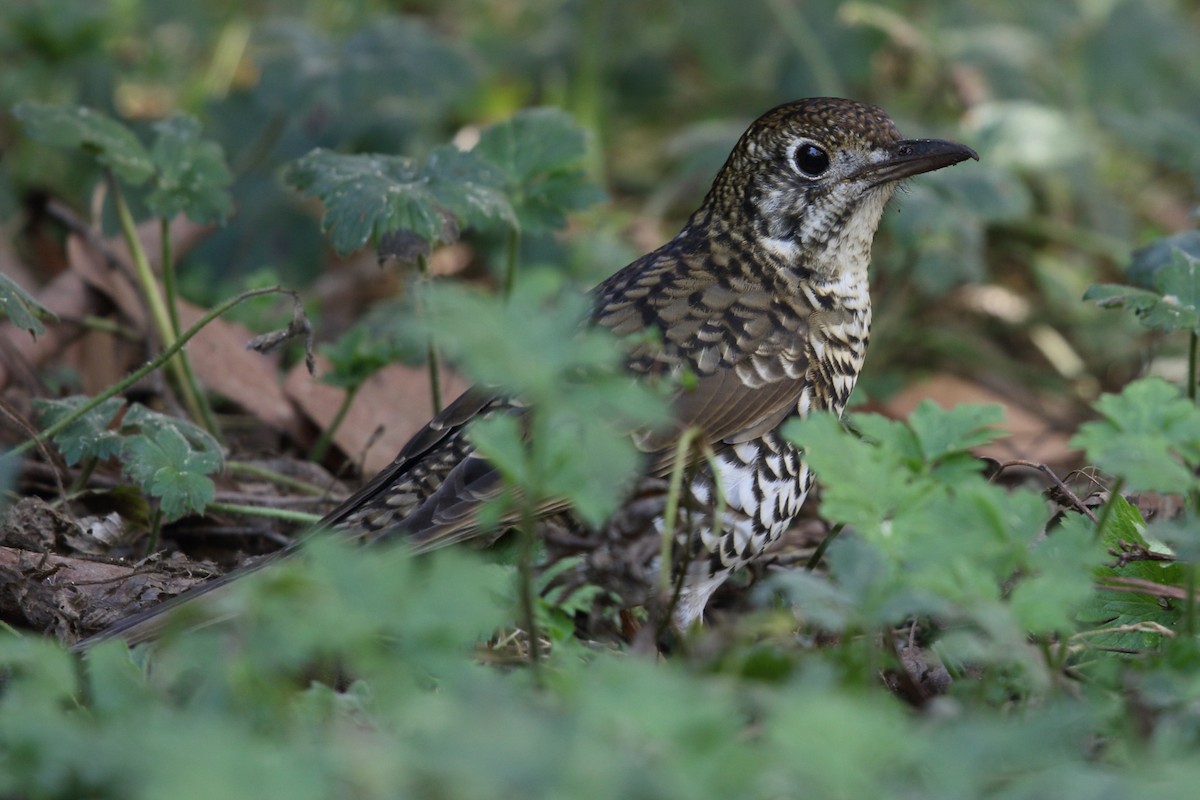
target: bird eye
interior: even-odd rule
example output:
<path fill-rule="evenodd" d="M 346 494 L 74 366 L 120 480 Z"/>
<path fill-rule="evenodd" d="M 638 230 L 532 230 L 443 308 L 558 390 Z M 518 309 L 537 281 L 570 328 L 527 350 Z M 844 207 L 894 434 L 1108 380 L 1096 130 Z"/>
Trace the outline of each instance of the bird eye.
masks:
<path fill-rule="evenodd" d="M 808 143 L 800 146 L 796 152 L 794 158 L 797 168 L 804 174 L 810 177 L 818 177 L 828 169 L 830 161 L 826 152 L 815 144 Z"/>

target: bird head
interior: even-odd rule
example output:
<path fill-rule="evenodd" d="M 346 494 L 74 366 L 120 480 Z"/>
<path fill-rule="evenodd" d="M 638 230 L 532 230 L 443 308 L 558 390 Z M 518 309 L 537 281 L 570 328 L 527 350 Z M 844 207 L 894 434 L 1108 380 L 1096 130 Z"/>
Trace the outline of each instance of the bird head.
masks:
<path fill-rule="evenodd" d="M 934 139 L 904 139 L 886 113 L 878 107 L 840 98 L 812 98 L 779 105 L 755 121 L 739 140 L 694 220 L 752 233 L 752 245 L 789 263 L 799 264 L 816 273 L 838 278 L 851 267 L 866 269 L 872 240 L 885 205 L 902 179 L 979 157 L 971 148 L 953 142 Z"/>

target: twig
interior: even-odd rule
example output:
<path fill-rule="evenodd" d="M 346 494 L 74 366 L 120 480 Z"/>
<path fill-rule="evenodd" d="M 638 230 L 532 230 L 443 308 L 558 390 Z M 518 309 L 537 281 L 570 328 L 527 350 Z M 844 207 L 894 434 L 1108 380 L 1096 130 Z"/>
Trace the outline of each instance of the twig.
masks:
<path fill-rule="evenodd" d="M 171 359 L 192 338 L 214 319 L 220 316 L 247 299 L 273 293 L 287 294 L 299 303 L 299 297 L 294 291 L 277 286 L 249 290 L 211 309 L 169 347 L 165 348 L 158 356 L 130 374 L 126 377 L 44 430 L 38 435 L 14 447 L 10 452 L 17 454 L 25 452 L 51 438 L 110 398 L 120 394 Z"/>
<path fill-rule="evenodd" d="M 1071 502 L 1077 510 L 1084 514 L 1093 522 L 1098 522 L 1097 517 L 1083 502 L 1046 464 L 1019 459 L 1015 459 L 999 464 L 993 479 L 1009 467 L 1018 466 L 1035 469 L 1047 476 L 1055 485 Z"/>

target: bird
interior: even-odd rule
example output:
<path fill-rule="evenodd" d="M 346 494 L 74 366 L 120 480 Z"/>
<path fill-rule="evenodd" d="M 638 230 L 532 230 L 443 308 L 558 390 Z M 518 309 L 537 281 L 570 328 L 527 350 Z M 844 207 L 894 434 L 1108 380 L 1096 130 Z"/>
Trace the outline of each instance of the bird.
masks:
<path fill-rule="evenodd" d="M 818 411 L 843 412 L 865 361 L 872 316 L 868 271 L 873 240 L 885 208 L 902 180 L 979 157 L 971 147 L 942 139 L 905 139 L 881 107 L 841 98 L 819 97 L 783 103 L 761 115 L 740 137 L 701 204 L 674 238 L 615 273 L 592 290 L 590 324 L 630 340 L 626 366 L 639 379 L 667 376 L 678 380 L 671 401 L 672 425 L 663 430 L 634 432 L 634 442 L 645 456 L 619 509 L 599 526 L 586 526 L 564 503 L 541 506 L 536 527 L 550 560 L 576 555 L 575 579 L 598 585 L 628 608 L 661 601 L 664 569 L 678 587 L 669 607 L 669 625 L 683 632 L 701 620 L 710 597 L 728 577 L 759 557 L 794 521 L 814 481 L 801 450 L 779 432 L 785 422 Z M 387 535 L 404 536 L 417 551 L 488 536 L 477 514 L 482 504 L 503 490 L 500 475 L 472 445 L 468 432 L 471 421 L 495 413 L 520 413 L 520 401 L 476 385 L 446 407 L 413 436 L 390 464 L 315 526 L 372 539 Z M 201 597 L 274 560 L 269 557 L 130 617 L 75 646 L 82 650 L 105 638 L 121 637 L 131 644 L 156 636 L 167 610 Z M 687 523 L 677 527 L 670 565 L 661 563 L 669 476 L 679 435 L 691 428 L 706 454 L 690 466 L 681 494 Z"/>

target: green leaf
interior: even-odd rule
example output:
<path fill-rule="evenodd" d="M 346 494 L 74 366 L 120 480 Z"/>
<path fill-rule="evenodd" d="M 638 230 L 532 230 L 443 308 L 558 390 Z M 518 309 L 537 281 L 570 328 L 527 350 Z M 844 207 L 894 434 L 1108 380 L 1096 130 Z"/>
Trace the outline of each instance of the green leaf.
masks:
<path fill-rule="evenodd" d="M 104 459 L 115 455 L 121 447 L 121 435 L 108 427 L 125 403 L 122 399 L 114 397 L 106 400 L 54 436 L 53 440 L 62 452 L 69 467 L 86 458 Z M 55 400 L 34 399 L 33 404 L 38 414 L 39 423 L 47 427 L 55 424 L 92 399 L 81 395 Z"/>
<path fill-rule="evenodd" d="M 458 228 L 492 219 L 515 220 L 513 211 L 497 187 L 504 180 L 497 170 L 481 159 L 448 146 L 436 149 L 425 164 L 401 156 L 375 155 L 343 155 L 317 149 L 292 164 L 284 177 L 294 189 L 319 198 L 326 207 L 322 226 L 338 253 L 349 253 L 394 231 L 409 231 L 427 242 L 449 242 L 456 238 Z"/>
<path fill-rule="evenodd" d="M 364 317 L 332 343 L 321 346 L 320 352 L 330 360 L 330 370 L 320 379 L 326 383 L 348 389 L 357 388 L 373 374 L 386 365 L 401 361 L 408 363 L 420 363 L 424 357 L 425 339 L 414 337 L 411 323 L 405 318 L 415 312 L 409 304 L 387 303 L 375 307 Z"/>
<path fill-rule="evenodd" d="M 1188 310 L 1193 314 L 1200 315 L 1200 259 L 1180 249 L 1172 250 L 1171 260 L 1156 275 L 1156 285 L 1163 297 L 1163 302 L 1172 306 Z M 1200 325 L 1193 325 L 1194 328 L 1200 328 Z"/>
<path fill-rule="evenodd" d="M 932 463 L 949 455 L 962 453 L 993 440 L 998 435 L 994 426 L 1003 421 L 1003 408 L 998 405 L 960 405 L 948 410 L 943 409 L 931 400 L 923 400 L 909 417 L 908 423 L 916 436 L 926 461 Z"/>
<path fill-rule="evenodd" d="M 124 472 L 151 496 L 160 498 L 163 511 L 169 522 L 189 513 L 200 513 L 212 499 L 214 488 L 207 474 L 218 471 L 223 463 L 219 444 L 209 433 L 191 422 L 155 412 L 139 404 L 133 404 L 122 422 L 121 431 L 127 436 L 121 448 Z"/>
<path fill-rule="evenodd" d="M 1026 568 L 1028 575 L 1019 581 L 1008 599 L 1023 629 L 1034 634 L 1064 633 L 1074 631 L 1081 609 L 1094 600 L 1097 591 L 1093 582 L 1093 573 L 1106 558 L 1106 549 L 1099 544 L 1087 526 L 1060 526 L 1045 537 L 1032 549 Z"/>
<path fill-rule="evenodd" d="M 186 114 L 176 114 L 155 124 L 154 129 L 157 135 L 151 150 L 151 156 L 159 171 L 154 189 L 147 199 L 147 204 L 154 214 L 170 218 L 182 212 L 198 223 L 223 222 L 232 211 L 233 205 L 229 190 L 232 180 L 222 147 L 214 141 L 202 139 L 200 123 Z"/>
<path fill-rule="evenodd" d="M 585 133 L 568 114 L 553 108 L 523 110 L 507 121 L 490 126 L 482 132 L 480 140 L 472 151 L 500 169 L 506 178 L 504 186 L 523 230 L 535 232 L 554 230 L 566 225 L 565 212 L 585 207 L 603 198 L 603 194 L 587 177 L 581 166 L 587 149 Z"/>
<path fill-rule="evenodd" d="M 14 107 L 14 115 L 23 122 L 30 137 L 54 146 L 66 148 L 80 148 L 94 155 L 101 164 L 109 168 L 122 180 L 132 185 L 141 185 L 155 174 L 155 162 L 131 129 L 102 113 L 82 106 L 70 107 L 52 106 L 31 102 L 23 102 Z"/>
<path fill-rule="evenodd" d="M 1178 625 L 1182 613 L 1179 607 L 1151 594 L 1101 588 L 1077 614 L 1078 622 L 1097 628 L 1116 628 L 1152 623 L 1174 630 Z M 1120 495 L 1112 497 L 1113 508 L 1101 540 L 1104 551 L 1121 552 L 1123 543 L 1152 548 L 1145 536 L 1146 523 L 1138 509 Z M 1184 568 L 1177 563 L 1141 560 L 1118 566 L 1109 563 L 1095 567 L 1093 573 L 1103 583 L 1105 578 L 1119 577 L 1172 586 L 1184 586 Z M 1085 642 L 1092 646 L 1139 650 L 1158 647 L 1162 641 L 1162 634 L 1147 629 L 1139 631 L 1119 631 L 1086 635 Z M 1090 535 L 1093 526 L 1083 516 L 1075 515 L 1061 527 L 1085 529 Z"/>
<path fill-rule="evenodd" d="M 35 337 L 45 332 L 39 317 L 57 320 L 57 315 L 42 305 L 5 274 L 0 273 L 0 313 L 6 316 L 17 326 L 28 331 Z"/>
<path fill-rule="evenodd" d="M 1101 307 L 1125 307 L 1137 314 L 1141 322 L 1148 327 L 1169 332 L 1182 329 L 1200 332 L 1200 259 L 1180 249 L 1173 249 L 1165 263 L 1156 266 L 1151 274 L 1147 268 L 1141 271 L 1152 276 L 1156 291 L 1112 284 L 1091 285 L 1084 294 L 1084 299 L 1096 301 Z"/>
<path fill-rule="evenodd" d="M 1200 257 L 1200 230 L 1188 230 L 1169 236 L 1164 237 L 1134 252 L 1126 273 L 1131 283 L 1135 286 L 1150 289 L 1158 287 L 1158 274 L 1162 269 L 1175 261 L 1177 250 L 1195 259 Z"/>
<path fill-rule="evenodd" d="M 500 394 L 521 399 L 522 420 L 484 420 L 472 435 L 512 486 L 533 502 L 568 499 L 583 518 L 595 524 L 611 513 L 621 497 L 629 475 L 637 470 L 639 456 L 630 435 L 636 430 L 663 425 L 668 420 L 663 392 L 630 380 L 624 368 L 624 352 L 618 340 L 607 331 L 582 326 L 591 305 L 586 297 L 562 289 L 558 276 L 535 272 L 519 283 L 507 303 L 494 296 L 448 284 L 429 286 L 421 299 L 429 325 L 443 351 L 479 382 L 495 387 Z"/>
<path fill-rule="evenodd" d="M 161 506 L 168 522 L 190 513 L 201 513 L 213 497 L 214 484 L 206 475 L 219 469 L 220 459 L 217 454 L 195 449 L 177 427 L 163 427 L 155 428 L 128 439 L 122 448 L 122 456 L 126 473 L 150 494 L 161 499 Z"/>
<path fill-rule="evenodd" d="M 890 528 L 890 521 L 902 507 L 916 502 L 927 490 L 910 482 L 913 472 L 904 453 L 888 447 L 874 445 L 859 439 L 843 428 L 837 416 L 831 413 L 818 413 L 804 419 L 787 422 L 782 434 L 804 449 L 806 460 L 815 472 L 822 485 L 822 510 L 828 517 L 851 525 L 868 535 L 886 537 Z M 870 428 L 886 430 L 904 430 L 902 425 L 874 415 L 857 415 L 856 422 Z M 861 490 L 863 486 L 872 487 L 868 493 Z"/>
<path fill-rule="evenodd" d="M 1184 493 L 1196 485 L 1193 467 L 1200 462 L 1200 409 L 1181 395 L 1178 389 L 1160 379 L 1150 378 L 1132 382 L 1118 394 L 1105 394 L 1095 405 L 1105 419 L 1084 424 L 1071 442 L 1072 446 L 1086 449 L 1090 460 L 1109 473 L 1123 477 L 1128 491 L 1154 491 Z"/>

